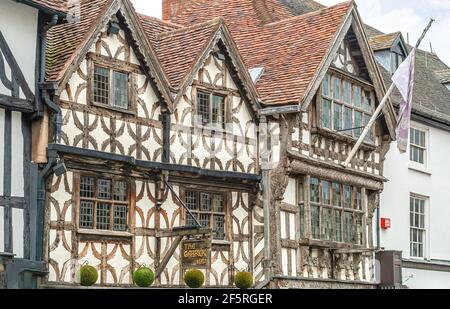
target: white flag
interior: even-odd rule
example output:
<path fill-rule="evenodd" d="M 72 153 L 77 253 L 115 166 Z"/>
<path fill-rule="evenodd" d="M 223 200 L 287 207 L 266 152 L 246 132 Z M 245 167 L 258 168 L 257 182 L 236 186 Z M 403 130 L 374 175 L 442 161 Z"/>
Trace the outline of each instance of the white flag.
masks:
<path fill-rule="evenodd" d="M 408 57 L 399 67 L 391 79 L 398 89 L 402 97 L 399 111 L 397 127 L 397 139 L 398 147 L 401 153 L 406 152 L 409 138 L 410 123 L 412 106 L 415 66 L 415 47 L 411 52 Z"/>

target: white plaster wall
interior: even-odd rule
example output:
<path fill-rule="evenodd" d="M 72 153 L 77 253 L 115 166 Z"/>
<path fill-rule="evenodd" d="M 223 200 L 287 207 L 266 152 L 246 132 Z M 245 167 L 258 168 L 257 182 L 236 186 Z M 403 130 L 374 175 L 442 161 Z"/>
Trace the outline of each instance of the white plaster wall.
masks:
<path fill-rule="evenodd" d="M 14 257 L 19 258 L 23 258 L 24 256 L 24 211 L 23 209 L 19 209 L 13 208 L 12 211 L 12 215 L 13 237 L 13 252 L 16 256 Z"/>
<path fill-rule="evenodd" d="M 0 240 L 0 252 L 4 252 L 4 218 L 4 207 L 1 207 L 0 205 L 0 229 L 1 233 Z"/>
<path fill-rule="evenodd" d="M 3 191 L 4 173 L 4 168 L 3 164 L 4 160 L 4 136 L 5 116 L 5 110 L 0 108 L 0 163 L 1 161 L 0 168 L 0 196 L 3 195 Z M 4 231 L 2 230 L 0 230 L 0 231 Z"/>
<path fill-rule="evenodd" d="M 35 86 L 36 45 L 37 41 L 37 28 L 38 10 L 37 10 L 26 5 L 15 3 L 17 2 L 1 0 L 0 3 L 0 10 L 1 14 L 0 23 L 0 30 L 5 38 L 17 62 L 20 67 L 31 90 L 34 94 Z"/>
<path fill-rule="evenodd" d="M 450 187 L 450 158 L 448 154 L 450 150 L 450 133 L 431 127 L 426 127 L 429 131 L 429 152 L 428 169 L 427 173 L 417 171 L 410 168 L 409 155 L 409 149 L 406 154 L 400 155 L 394 142 L 385 160 L 385 175 L 390 181 L 386 184 L 385 189 L 381 196 L 381 217 L 386 217 L 392 219 L 392 228 L 386 231 L 381 230 L 381 246 L 391 250 L 402 250 L 404 258 L 409 258 L 409 243 L 410 239 L 409 220 L 409 205 L 410 193 L 418 194 L 429 198 L 426 204 L 426 220 L 428 225 L 427 229 L 426 254 L 427 258 L 435 260 L 450 260 L 450 231 L 449 227 L 450 209 L 450 198 L 448 194 Z M 450 275 L 446 284 L 450 285 Z M 424 126 L 417 123 L 412 125 Z"/>
<path fill-rule="evenodd" d="M 24 179 L 23 175 L 24 159 L 23 153 L 24 153 L 23 137 L 22 130 L 22 114 L 19 112 L 12 112 L 11 120 L 12 122 L 12 132 L 11 141 L 12 139 L 11 152 L 11 196 L 16 197 L 24 197 Z"/>
<path fill-rule="evenodd" d="M 411 289 L 450 289 L 450 272 L 442 272 L 422 270 L 403 268 L 403 280 L 406 280 L 405 284 Z"/>

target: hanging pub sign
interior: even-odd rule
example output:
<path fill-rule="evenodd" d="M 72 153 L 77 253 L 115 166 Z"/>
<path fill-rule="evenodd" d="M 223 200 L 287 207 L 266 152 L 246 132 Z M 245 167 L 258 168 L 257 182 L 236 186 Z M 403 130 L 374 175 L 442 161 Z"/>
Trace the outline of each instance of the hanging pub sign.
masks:
<path fill-rule="evenodd" d="M 211 243 L 209 239 L 203 239 L 201 240 L 186 240 L 181 242 L 181 263 L 184 268 L 190 268 L 205 269 L 209 267 L 211 254 Z"/>

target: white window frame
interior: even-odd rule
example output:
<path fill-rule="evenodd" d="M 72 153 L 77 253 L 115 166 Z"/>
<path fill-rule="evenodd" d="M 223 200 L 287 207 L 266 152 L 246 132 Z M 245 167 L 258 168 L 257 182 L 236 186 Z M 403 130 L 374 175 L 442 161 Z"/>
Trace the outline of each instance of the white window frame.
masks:
<path fill-rule="evenodd" d="M 418 162 L 412 161 L 410 155 L 411 157 L 411 147 L 410 138 L 411 138 L 409 135 L 408 144 L 408 156 L 409 168 L 416 171 L 431 175 L 432 171 L 429 169 L 430 163 L 430 131 L 428 127 L 416 123 L 412 123 L 410 127 L 412 129 L 421 131 L 425 133 L 424 162 L 423 164 Z"/>
<path fill-rule="evenodd" d="M 408 204 L 408 231 L 409 235 L 408 242 L 408 255 L 410 259 L 421 260 L 429 260 L 430 258 L 429 251 L 430 253 L 430 210 L 429 212 L 430 206 L 430 198 L 426 196 L 414 193 L 410 193 Z M 424 229 L 423 244 L 423 257 L 411 256 L 411 229 L 415 227 L 411 227 L 410 216 L 411 211 L 410 208 L 411 199 L 424 200 L 424 226 L 423 231 Z"/>

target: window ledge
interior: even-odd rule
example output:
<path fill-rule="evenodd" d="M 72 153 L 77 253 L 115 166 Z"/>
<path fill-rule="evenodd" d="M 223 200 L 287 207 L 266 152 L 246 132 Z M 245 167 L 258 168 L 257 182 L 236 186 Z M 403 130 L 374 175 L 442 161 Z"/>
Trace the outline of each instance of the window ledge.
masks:
<path fill-rule="evenodd" d="M 422 165 L 411 162 L 410 162 L 408 166 L 409 170 L 411 170 L 422 173 L 428 175 L 432 176 L 432 170 L 429 169 Z"/>
<path fill-rule="evenodd" d="M 352 145 L 356 144 L 356 143 L 358 139 L 351 136 L 346 135 L 342 133 L 328 129 L 319 127 L 316 127 L 311 130 L 312 135 L 313 134 L 319 134 L 333 139 L 339 141 Z M 376 149 L 376 145 L 371 142 L 364 141 L 361 145 L 361 149 L 369 151 L 373 151 Z"/>
<path fill-rule="evenodd" d="M 127 109 L 123 109 L 119 108 L 104 104 L 93 102 L 91 102 L 91 105 L 96 107 L 101 108 L 115 112 L 129 115 L 136 116 L 137 113 L 133 110 Z"/>
<path fill-rule="evenodd" d="M 230 241 L 222 240 L 212 240 L 211 244 L 214 246 L 230 246 L 231 244 L 231 242 Z"/>
<path fill-rule="evenodd" d="M 133 234 L 128 232 L 108 231 L 95 230 L 83 229 L 78 229 L 77 232 L 78 234 L 85 235 L 91 235 L 98 236 L 113 237 L 132 238 L 133 236 Z"/>

